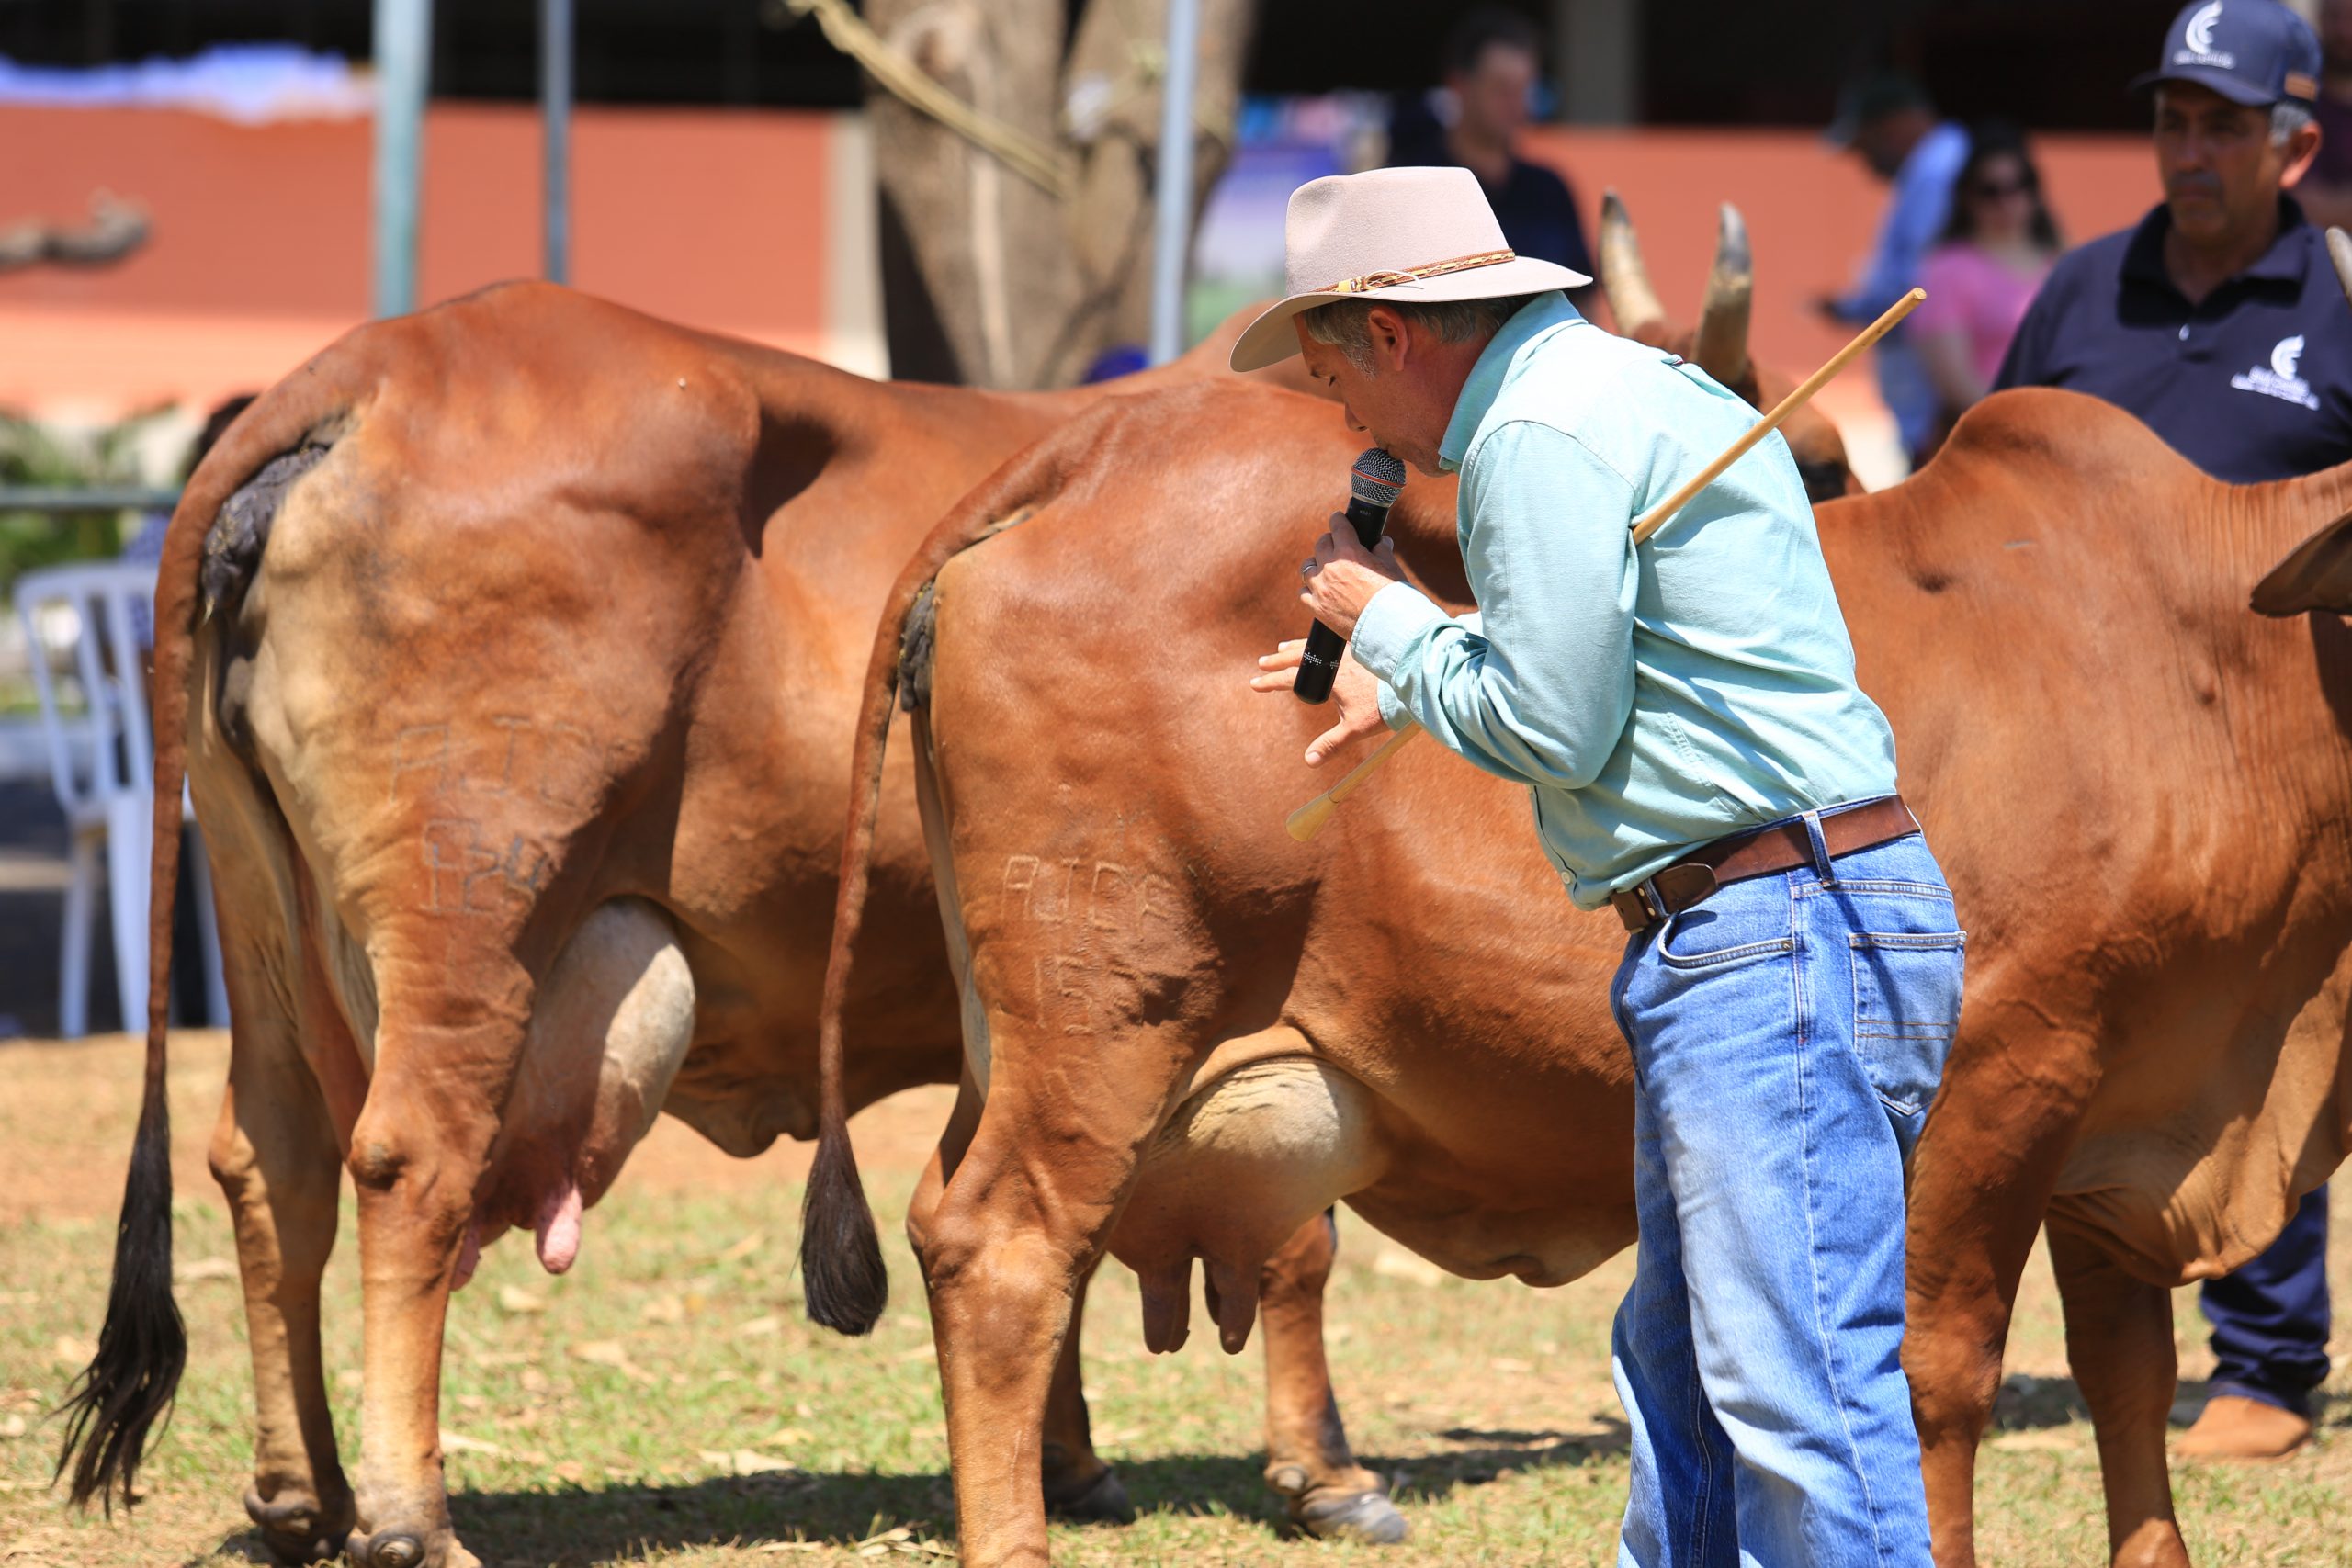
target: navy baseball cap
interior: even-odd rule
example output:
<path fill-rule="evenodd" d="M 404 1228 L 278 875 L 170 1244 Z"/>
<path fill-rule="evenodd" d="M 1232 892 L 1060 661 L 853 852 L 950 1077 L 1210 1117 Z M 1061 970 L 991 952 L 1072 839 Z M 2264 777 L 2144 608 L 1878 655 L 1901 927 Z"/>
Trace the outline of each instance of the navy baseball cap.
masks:
<path fill-rule="evenodd" d="M 2193 83 L 2242 106 L 2263 107 L 2287 99 L 2311 104 L 2317 96 L 2322 62 L 2321 47 L 2310 25 L 2278 0 L 2191 0 L 2170 25 L 2160 68 L 2133 81 L 2134 90 L 2170 82 Z"/>

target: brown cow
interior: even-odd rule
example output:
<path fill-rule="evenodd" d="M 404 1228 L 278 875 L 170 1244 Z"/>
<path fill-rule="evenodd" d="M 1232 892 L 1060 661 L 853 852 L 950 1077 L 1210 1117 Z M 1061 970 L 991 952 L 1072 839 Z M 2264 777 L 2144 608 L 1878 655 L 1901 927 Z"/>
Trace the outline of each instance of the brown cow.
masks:
<path fill-rule="evenodd" d="M 870 382 L 789 355 L 689 333 L 562 289 L 523 284 L 355 332 L 267 393 L 202 465 L 175 515 L 158 586 L 158 799 L 175 824 L 183 757 L 213 853 L 233 1017 L 230 1089 L 210 1152 L 236 1224 L 259 1407 L 253 1516 L 281 1559 L 310 1562 L 344 1545 L 368 1568 L 473 1562 L 449 1530 L 436 1421 L 444 1312 L 482 1247 L 511 1227 L 535 1232 L 542 1262 L 560 1271 L 580 1249 L 582 1218 L 662 1108 L 740 1156 L 815 1131 L 813 1021 L 830 923 L 857 671 L 888 584 L 925 528 L 1005 454 L 1049 430 L 1097 395 L 1011 396 Z M 68 1425 L 76 1499 L 128 1487 L 150 1424 L 169 1403 L 184 1345 L 171 1295 L 159 931 L 147 1086 L 105 1334 Z M 840 1095 L 852 1106 L 959 1071 L 957 1013 L 906 770 L 899 770 L 876 883 L 893 929 L 850 1001 L 865 1042 Z M 1324 1372 L 1318 1314 L 1332 1232 L 1317 1215 L 1267 1280 L 1286 1305 L 1269 1387 L 1269 1466 L 1310 1529 L 1393 1536 L 1402 1523 L 1348 1451 Z M 356 1496 L 338 1462 L 321 1369 L 318 1293 L 345 1165 L 356 1178 L 365 1291 L 365 1455 Z M 1043 1472 L 1058 1501 L 1080 1514 L 1118 1516 L 1125 1498 L 1089 1443 L 1074 1358 L 1059 1365 Z M 155 919 L 169 911 L 177 830 L 157 838 Z M 1225 363 L 1216 344 L 1168 380 Z"/>
<path fill-rule="evenodd" d="M 1630 1063 L 1607 1006 L 1623 936 L 1611 915 L 1576 915 L 1534 846 L 1519 791 L 1424 748 L 1390 767 L 1311 849 L 1285 838 L 1283 810 L 1312 787 L 1295 760 L 1320 716 L 1245 689 L 1253 656 L 1296 623 L 1294 563 L 1327 513 L 1354 446 L 1325 407 L 1239 386 L 1200 386 L 1104 406 L 1009 464 L 951 514 L 898 584 L 869 673 L 854 799 L 871 810 L 894 687 L 918 704 L 919 785 L 966 990 L 967 1089 L 943 1154 L 950 1178 L 923 1242 L 967 1564 L 1043 1562 L 1044 1514 L 1025 1470 L 1073 1291 L 1105 1249 L 1137 1269 L 1154 1349 L 1182 1338 L 1193 1259 L 1227 1348 L 1247 1337 L 1261 1264 L 1303 1216 L 1343 1197 L 1378 1228 L 1460 1274 L 1558 1283 L 1633 1239 Z M 2118 1562 L 2185 1562 L 2165 1485 L 2163 1431 L 2173 1371 L 2164 1288 L 2251 1258 L 2344 1153 L 2352 894 L 2352 637 L 2332 613 L 2352 607 L 2352 467 L 2301 482 L 2234 489 L 2204 479 L 2127 414 L 2068 393 L 2022 391 L 1983 404 L 1923 475 L 1895 491 L 1825 505 L 1819 525 L 1870 689 L 1899 735 L 1905 792 L 1928 821 L 1975 939 L 1962 1032 L 1914 1166 L 1910 1345 L 1940 1562 L 1971 1562 L 1970 1478 L 2023 1258 L 2046 1211 L 2081 1383 L 2098 1419 Z M 837 1112 L 828 1112 L 803 1235 L 811 1314 L 854 1328 L 879 1306 L 823 1247 L 870 1249 Z M 870 817 L 852 822 L 828 997 L 845 985 Z M 1398 553 L 1416 570 L 1442 561 L 1453 541 L 1408 521 Z M 828 1101 L 842 1036 L 830 1008 L 820 1032 Z M 1148 649 L 1131 673 L 1096 650 Z"/>
<path fill-rule="evenodd" d="M 1720 384 L 1760 410 L 1770 410 L 1796 388 L 1793 378 L 1757 364 L 1748 351 L 1754 277 L 1752 254 L 1743 215 L 1728 202 L 1721 206 L 1716 250 L 1695 327 L 1683 327 L 1668 314 L 1651 282 L 1631 217 L 1615 190 L 1605 191 L 1600 230 L 1600 279 L 1620 333 L 1692 361 Z M 1815 502 L 1860 492 L 1838 426 L 1810 403 L 1795 411 L 1781 428 L 1811 499 Z"/>

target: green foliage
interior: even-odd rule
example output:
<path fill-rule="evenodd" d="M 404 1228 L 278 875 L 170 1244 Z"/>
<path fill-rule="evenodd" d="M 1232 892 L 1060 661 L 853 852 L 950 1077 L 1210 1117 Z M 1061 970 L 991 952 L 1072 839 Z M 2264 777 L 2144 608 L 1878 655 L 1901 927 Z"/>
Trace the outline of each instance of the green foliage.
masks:
<path fill-rule="evenodd" d="M 137 445 L 166 410 L 146 411 L 87 434 L 62 432 L 12 413 L 0 412 L 0 486 L 81 488 L 141 484 L 147 478 L 139 471 Z M 118 511 L 48 513 L 0 510 L 0 596 L 12 594 L 16 579 L 25 571 L 66 561 L 111 558 L 137 526 L 135 515 Z"/>

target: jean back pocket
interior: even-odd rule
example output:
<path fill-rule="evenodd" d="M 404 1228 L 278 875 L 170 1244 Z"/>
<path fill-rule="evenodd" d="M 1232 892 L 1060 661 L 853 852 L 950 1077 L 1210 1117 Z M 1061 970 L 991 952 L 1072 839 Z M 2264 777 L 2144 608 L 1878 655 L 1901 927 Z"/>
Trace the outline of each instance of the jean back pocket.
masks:
<path fill-rule="evenodd" d="M 1933 1101 L 1960 1016 L 1964 970 L 1964 933 L 1857 933 L 1850 936 L 1854 995 L 1854 1048 L 1879 1095 L 1889 1110 L 1915 1118 Z"/>

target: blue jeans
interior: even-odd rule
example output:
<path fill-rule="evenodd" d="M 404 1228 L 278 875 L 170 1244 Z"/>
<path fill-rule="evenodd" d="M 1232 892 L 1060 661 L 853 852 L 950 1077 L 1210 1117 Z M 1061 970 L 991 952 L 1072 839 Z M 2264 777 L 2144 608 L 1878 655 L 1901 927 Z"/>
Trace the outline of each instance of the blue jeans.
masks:
<path fill-rule="evenodd" d="M 2310 1395 L 2329 1375 L 2330 1306 L 2326 1269 L 2327 1194 L 2324 1186 L 2305 1196 L 2270 1247 L 2229 1275 L 2205 1283 L 2200 1304 L 2213 1329 L 2210 1343 L 2218 1361 L 2208 1389 L 2213 1394 L 2237 1394 L 2310 1416 Z"/>
<path fill-rule="evenodd" d="M 1737 883 L 1630 942 L 1611 998 L 1634 1060 L 1638 1275 L 1615 1320 L 1613 1372 L 1631 1427 L 1633 1472 L 1619 1562 L 1642 1568 L 1924 1566 L 1931 1561 L 1919 1451 L 1899 1353 L 1905 1320 L 1905 1168 L 1939 1081 L 1961 1006 L 1963 940 L 1940 869 L 1918 835 L 1828 861 L 1816 831 L 1814 866 Z"/>

